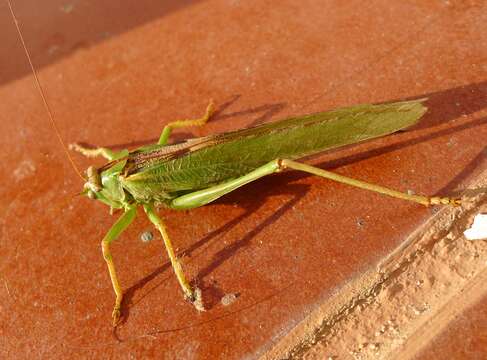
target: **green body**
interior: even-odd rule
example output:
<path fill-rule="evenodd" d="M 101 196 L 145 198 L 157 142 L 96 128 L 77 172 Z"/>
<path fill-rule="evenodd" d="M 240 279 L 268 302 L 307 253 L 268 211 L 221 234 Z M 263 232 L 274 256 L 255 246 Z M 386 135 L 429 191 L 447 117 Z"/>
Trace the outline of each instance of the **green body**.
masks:
<path fill-rule="evenodd" d="M 413 125 L 427 110 L 420 100 L 379 105 L 361 105 L 283 120 L 251 128 L 193 139 L 173 145 L 153 145 L 144 147 L 131 152 L 125 151 L 118 156 L 119 160 L 112 161 L 99 170 L 103 187 L 95 196 L 112 207 L 119 208 L 135 203 L 143 204 L 160 203 L 171 206 L 171 200 L 185 194 L 210 187 L 239 177 L 275 159 L 296 159 L 329 149 L 351 144 L 389 134 Z"/>

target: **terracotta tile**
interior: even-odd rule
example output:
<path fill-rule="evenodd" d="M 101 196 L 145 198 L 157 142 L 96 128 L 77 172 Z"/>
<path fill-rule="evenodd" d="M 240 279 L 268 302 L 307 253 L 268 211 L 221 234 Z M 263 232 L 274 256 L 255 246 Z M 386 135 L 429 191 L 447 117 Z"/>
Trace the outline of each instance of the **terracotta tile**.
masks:
<path fill-rule="evenodd" d="M 481 170 L 487 133 L 486 10 L 485 2 L 387 1 L 365 2 L 269 1 L 166 1 L 160 10 L 155 1 L 143 1 L 139 7 L 116 1 L 66 3 L 59 1 L 15 1 L 16 12 L 64 141 L 123 148 L 156 141 L 164 122 L 199 115 L 212 97 L 219 106 L 219 115 L 203 129 L 177 132 L 175 139 L 204 135 L 340 106 L 428 96 L 429 112 L 417 129 L 319 156 L 311 162 L 347 175 L 400 189 L 445 194 L 458 189 Z M 74 196 L 82 188 L 50 126 L 5 4 L 0 4 L 0 22 L 5 30 L 0 69 L 0 147 L 4 155 L 0 164 L 1 246 L 1 349 L 9 357 L 160 357 L 162 352 L 168 358 L 255 358 L 260 356 L 344 282 L 372 267 L 435 211 L 294 173 L 269 177 L 236 192 L 212 205 L 186 212 L 161 212 L 180 251 L 185 251 L 184 266 L 190 278 L 198 278 L 213 307 L 200 315 L 183 300 L 158 237 L 145 244 L 138 237 L 151 226 L 142 215 L 112 248 L 122 284 L 127 291 L 123 323 L 113 335 L 110 319 L 114 298 L 99 243 L 114 220 L 105 206 Z M 229 306 L 220 305 L 222 295 L 236 292 L 240 296 Z M 85 169 L 92 161 L 73 155 L 78 166 Z"/>

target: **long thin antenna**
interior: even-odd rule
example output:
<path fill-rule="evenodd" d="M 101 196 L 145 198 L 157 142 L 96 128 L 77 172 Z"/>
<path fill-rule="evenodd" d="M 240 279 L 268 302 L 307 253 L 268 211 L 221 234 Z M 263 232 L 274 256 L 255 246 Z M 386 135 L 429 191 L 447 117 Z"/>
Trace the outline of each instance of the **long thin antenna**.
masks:
<path fill-rule="evenodd" d="M 8 4 L 11 14 L 19 36 L 21 42 L 31 68 L 35 81 L 38 90 L 40 94 L 49 117 L 51 123 L 59 140 L 73 168 L 80 178 L 84 181 L 86 181 L 85 177 L 81 173 L 74 162 L 68 150 L 68 149 L 61 136 L 52 112 L 49 106 L 47 101 L 42 87 L 40 83 L 38 78 L 37 73 L 34 67 L 28 50 L 26 45 L 20 28 L 16 17 L 13 10 L 12 5 L 10 0 L 6 0 Z"/>

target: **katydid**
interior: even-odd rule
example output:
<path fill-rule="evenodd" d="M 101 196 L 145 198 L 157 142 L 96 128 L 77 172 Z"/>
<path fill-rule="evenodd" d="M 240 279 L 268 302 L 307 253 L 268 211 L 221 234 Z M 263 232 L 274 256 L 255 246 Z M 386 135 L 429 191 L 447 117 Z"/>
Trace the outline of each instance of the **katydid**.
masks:
<path fill-rule="evenodd" d="M 292 118 L 251 128 L 193 139 L 172 145 L 166 144 L 172 129 L 176 127 L 202 125 L 210 118 L 213 107 L 212 102 L 201 119 L 172 122 L 164 128 L 157 144 L 146 146 L 131 151 L 125 150 L 114 152 L 106 148 L 88 149 L 76 144 L 70 147 L 86 156 L 103 156 L 110 161 L 101 168 L 90 167 L 87 172 L 88 180 L 85 184 L 83 193 L 90 198 L 98 200 L 115 209 L 122 209 L 124 213 L 111 229 L 102 241 L 103 254 L 108 266 L 116 298 L 116 303 L 113 314 L 114 325 L 118 322 L 122 293 L 110 251 L 110 243 L 117 238 L 134 219 L 137 206 L 143 207 L 149 219 L 161 233 L 172 265 L 185 297 L 195 304 L 198 309 L 202 310 L 199 290 L 191 286 L 185 276 L 180 261 L 176 256 L 172 247 L 170 237 L 162 219 L 155 213 L 154 206 L 162 206 L 177 210 L 190 209 L 205 205 L 238 188 L 264 176 L 288 169 L 298 170 L 361 188 L 426 205 L 439 204 L 457 204 L 458 200 L 448 198 L 428 197 L 407 194 L 342 176 L 293 160 L 329 149 L 338 147 L 385 135 L 415 124 L 427 110 L 421 100 L 377 105 L 359 105 L 326 112 Z"/>
<path fill-rule="evenodd" d="M 189 283 L 184 273 L 181 262 L 176 255 L 166 226 L 154 208 L 161 206 L 176 210 L 190 209 L 205 205 L 259 178 L 288 169 L 301 171 L 353 186 L 425 205 L 460 205 L 460 200 L 446 197 L 429 197 L 409 194 L 342 176 L 295 160 L 327 150 L 387 135 L 416 124 L 427 110 L 423 103 L 425 99 L 377 105 L 358 105 L 320 113 L 295 117 L 250 128 L 192 139 L 170 145 L 168 141 L 173 128 L 204 125 L 211 117 L 214 107 L 211 101 L 205 114 L 199 119 L 172 122 L 164 127 L 157 143 L 132 150 L 113 151 L 107 148 L 89 149 L 73 143 L 70 148 L 88 157 L 103 156 L 109 161 L 101 168 L 89 167 L 85 177 L 81 175 L 68 154 L 74 168 L 85 181 L 83 192 L 88 198 L 100 201 L 113 209 L 121 209 L 123 213 L 101 241 L 103 256 L 107 264 L 116 298 L 112 316 L 114 327 L 119 321 L 123 292 L 119 282 L 110 248 L 111 243 L 130 225 L 136 216 L 137 207 L 142 206 L 147 216 L 162 236 L 172 266 L 185 298 L 192 302 L 198 310 L 203 310 L 200 291 Z M 23 46 L 29 60 L 37 86 L 49 116 L 63 147 L 67 151 L 56 127 L 10 4 L 7 0 Z"/>

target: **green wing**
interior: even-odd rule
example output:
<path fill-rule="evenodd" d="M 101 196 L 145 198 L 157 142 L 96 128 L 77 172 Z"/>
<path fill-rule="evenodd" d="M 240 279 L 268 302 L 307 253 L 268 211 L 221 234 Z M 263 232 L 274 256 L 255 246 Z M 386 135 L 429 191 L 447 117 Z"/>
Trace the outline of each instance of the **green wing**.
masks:
<path fill-rule="evenodd" d="M 130 154 L 122 185 L 139 200 L 160 200 L 174 197 L 182 193 L 204 188 L 244 174 L 276 158 L 296 159 L 329 149 L 351 144 L 389 134 L 415 124 L 428 109 L 422 104 L 425 99 L 414 101 L 402 102 L 380 105 L 360 105 L 309 115 L 291 118 L 251 128 L 189 140 L 179 144 L 164 146 L 153 146 L 140 149 Z"/>

